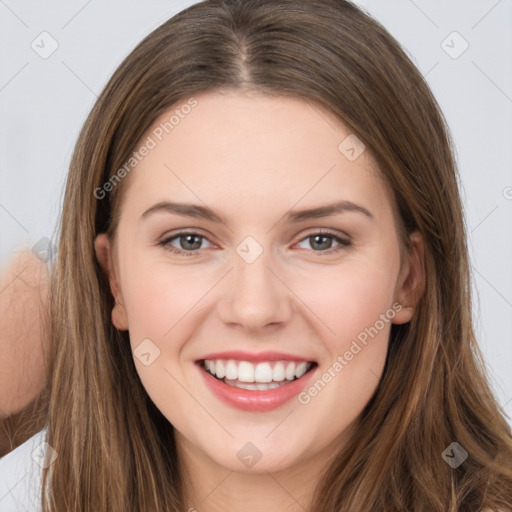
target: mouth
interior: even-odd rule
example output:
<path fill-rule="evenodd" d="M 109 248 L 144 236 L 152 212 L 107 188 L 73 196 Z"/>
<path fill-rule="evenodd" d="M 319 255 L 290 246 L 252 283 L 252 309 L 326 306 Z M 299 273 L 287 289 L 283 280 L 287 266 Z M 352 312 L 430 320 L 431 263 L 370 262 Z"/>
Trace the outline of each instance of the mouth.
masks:
<path fill-rule="evenodd" d="M 236 388 L 253 391 L 263 391 L 272 390 L 289 385 L 293 382 L 303 378 L 307 374 L 314 370 L 319 365 L 314 361 L 300 361 L 284 360 L 262 361 L 255 363 L 243 360 L 227 359 L 202 359 L 195 362 L 202 370 L 224 384 Z"/>

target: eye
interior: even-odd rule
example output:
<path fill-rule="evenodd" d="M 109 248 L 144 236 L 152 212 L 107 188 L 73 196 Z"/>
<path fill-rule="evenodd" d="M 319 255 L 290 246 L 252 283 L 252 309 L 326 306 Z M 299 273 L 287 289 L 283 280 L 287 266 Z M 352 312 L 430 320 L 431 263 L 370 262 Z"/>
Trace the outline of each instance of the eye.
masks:
<path fill-rule="evenodd" d="M 158 244 L 171 252 L 179 255 L 190 256 L 196 255 L 200 250 L 206 248 L 202 246 L 205 240 L 212 245 L 205 236 L 195 232 L 182 231 L 167 237 L 162 240 Z M 352 242 L 337 235 L 330 232 L 322 231 L 311 233 L 300 241 L 297 245 L 308 243 L 314 252 L 325 254 L 331 254 L 351 246 Z M 333 248 L 333 241 L 337 244 Z M 301 248 L 309 249 L 306 246 Z"/>
<path fill-rule="evenodd" d="M 332 233 L 324 231 L 310 233 L 308 236 L 301 240 L 298 245 L 305 242 L 310 244 L 310 247 L 316 252 L 325 253 L 330 254 L 351 246 L 353 244 L 350 240 L 342 238 Z M 333 241 L 335 241 L 338 245 L 333 246 Z"/>
<path fill-rule="evenodd" d="M 182 255 L 191 256 L 196 254 L 201 249 L 203 249 L 202 244 L 203 241 L 207 241 L 206 237 L 195 232 L 180 232 L 170 237 L 167 237 L 158 243 L 158 245 L 163 246 L 171 252 Z M 178 245 L 178 247 L 172 244 L 174 243 Z"/>

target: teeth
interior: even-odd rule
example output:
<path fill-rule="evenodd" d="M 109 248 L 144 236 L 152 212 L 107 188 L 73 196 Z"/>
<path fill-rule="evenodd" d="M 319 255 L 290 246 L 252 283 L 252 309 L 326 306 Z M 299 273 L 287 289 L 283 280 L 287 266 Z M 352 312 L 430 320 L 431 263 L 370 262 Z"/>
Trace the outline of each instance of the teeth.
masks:
<path fill-rule="evenodd" d="M 225 377 L 225 369 L 224 364 L 222 360 L 217 360 L 215 364 L 215 373 L 219 379 Z"/>
<path fill-rule="evenodd" d="M 307 370 L 307 363 L 305 362 L 301 362 L 297 367 L 295 372 L 295 376 L 298 378 L 302 377 L 306 372 Z"/>
<path fill-rule="evenodd" d="M 283 363 L 282 362 L 278 362 L 274 365 L 273 372 L 273 380 L 277 382 L 282 382 L 285 378 L 285 368 Z"/>
<path fill-rule="evenodd" d="M 247 383 L 255 382 L 255 370 L 254 366 L 250 363 L 245 361 L 241 361 L 238 366 L 238 374 L 237 379 L 242 382 L 249 382 Z M 217 375 L 218 378 L 222 378 L 218 374 Z"/>
<path fill-rule="evenodd" d="M 225 384 L 230 385 L 228 386 L 234 387 L 251 390 L 260 390 L 265 391 L 263 390 L 274 389 L 287 384 L 283 383 L 272 382 L 267 384 L 263 383 L 246 383 L 238 381 L 231 381 L 225 380 Z"/>
<path fill-rule="evenodd" d="M 286 379 L 291 380 L 295 377 L 295 364 L 291 362 L 287 364 L 285 376 L 286 374 Z"/>
<path fill-rule="evenodd" d="M 279 383 L 285 381 L 291 381 L 302 376 L 312 367 L 312 363 L 306 362 L 282 361 L 262 362 L 255 364 L 247 361 L 225 360 L 204 360 L 204 368 L 219 379 L 236 380 L 240 383 L 245 383 L 248 385 L 256 383 L 266 386 L 264 389 L 274 389 L 268 385 Z M 261 389 L 256 387 L 247 389 Z"/>
<path fill-rule="evenodd" d="M 273 372 L 272 368 L 269 363 L 259 363 L 256 367 L 254 374 L 254 381 L 261 383 L 270 383 L 273 379 Z"/>
<path fill-rule="evenodd" d="M 236 364 L 233 360 L 229 360 L 226 366 L 226 379 L 229 379 L 233 380 L 237 379 L 238 373 L 238 369 Z M 210 367 L 211 369 L 211 364 Z"/>

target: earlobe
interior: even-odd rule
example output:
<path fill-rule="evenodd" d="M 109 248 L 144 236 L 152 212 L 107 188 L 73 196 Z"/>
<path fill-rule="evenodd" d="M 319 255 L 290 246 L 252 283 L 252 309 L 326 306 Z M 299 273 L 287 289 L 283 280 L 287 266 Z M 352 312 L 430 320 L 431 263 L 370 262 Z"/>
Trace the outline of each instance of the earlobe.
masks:
<path fill-rule="evenodd" d="M 109 280 L 111 292 L 115 301 L 115 306 L 112 311 L 112 321 L 116 328 L 120 330 L 128 330 L 128 321 L 118 280 L 114 266 L 110 242 L 106 234 L 102 233 L 97 236 L 94 242 L 94 245 L 96 257 L 103 271 Z"/>
<path fill-rule="evenodd" d="M 413 316 L 416 305 L 423 294 L 425 289 L 424 254 L 424 243 L 422 235 L 416 231 L 410 235 L 408 251 L 402 268 L 400 274 L 395 291 L 395 301 L 399 303 L 402 307 L 396 314 L 393 320 L 394 324 L 403 324 L 409 322 Z"/>

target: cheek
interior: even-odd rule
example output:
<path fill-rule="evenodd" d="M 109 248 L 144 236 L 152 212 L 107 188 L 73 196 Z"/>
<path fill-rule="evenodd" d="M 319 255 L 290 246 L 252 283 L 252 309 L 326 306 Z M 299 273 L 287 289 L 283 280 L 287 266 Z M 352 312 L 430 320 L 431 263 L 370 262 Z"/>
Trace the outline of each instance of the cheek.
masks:
<path fill-rule="evenodd" d="M 192 267 L 178 266 L 173 267 L 161 263 L 152 265 L 145 263 L 132 273 L 127 269 L 126 274 L 131 276 L 123 286 L 123 296 L 128 317 L 130 334 L 136 338 L 153 336 L 157 339 L 161 339 L 194 308 L 194 306 L 208 290 L 211 286 L 207 275 L 198 276 L 198 272 L 193 270 Z"/>
<path fill-rule="evenodd" d="M 171 423 L 180 425 L 183 420 L 183 409 L 175 404 L 187 404 L 191 395 L 182 387 L 183 377 L 179 363 L 182 351 L 190 334 L 193 330 L 194 310 L 199 307 L 198 303 L 212 285 L 208 285 L 209 278 L 203 274 L 198 279 L 198 272 L 184 266 L 174 267 L 161 263 L 139 265 L 137 270 L 130 274 L 127 264 L 125 275 L 132 275 L 123 283 L 123 294 L 129 325 L 129 337 L 137 372 L 145 389 L 155 404 Z M 149 354 L 145 362 L 141 356 Z"/>
<path fill-rule="evenodd" d="M 308 408 L 310 414 L 329 417 L 329 426 L 324 426 L 324 434 L 333 436 L 350 425 L 362 411 L 377 388 L 385 364 L 388 347 L 389 335 L 395 310 L 392 306 L 394 285 L 393 272 L 384 274 L 381 269 L 367 267 L 358 269 L 354 266 L 351 272 L 340 272 L 327 279 L 316 279 L 314 288 L 310 288 L 308 305 L 329 329 L 322 328 L 322 343 L 325 350 L 325 355 L 320 362 L 320 371 L 317 380 L 299 398 L 299 402 Z"/>
<path fill-rule="evenodd" d="M 392 309 L 395 279 L 395 269 L 384 270 L 380 267 L 354 262 L 354 264 L 346 264 L 316 272 L 314 279 L 298 279 L 294 289 L 314 315 L 324 324 L 325 342 L 332 348 L 345 344 L 354 338 L 365 329 L 375 324 L 382 314 L 394 314 Z"/>

